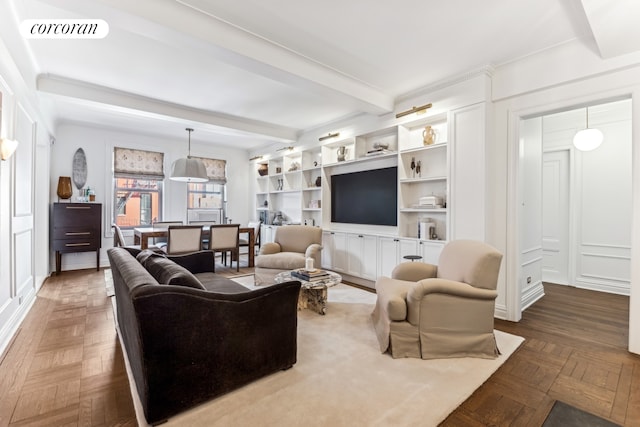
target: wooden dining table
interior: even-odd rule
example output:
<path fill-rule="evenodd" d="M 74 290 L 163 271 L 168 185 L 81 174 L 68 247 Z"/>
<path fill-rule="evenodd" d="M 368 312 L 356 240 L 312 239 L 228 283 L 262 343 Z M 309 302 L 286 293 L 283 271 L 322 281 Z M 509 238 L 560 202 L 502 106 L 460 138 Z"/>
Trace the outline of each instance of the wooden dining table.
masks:
<path fill-rule="evenodd" d="M 148 238 L 167 237 L 168 231 L 166 227 L 137 227 L 132 230 L 134 230 L 134 244 L 139 244 L 142 249 L 148 249 Z M 248 267 L 254 267 L 254 261 L 255 255 L 253 249 L 255 245 L 255 229 L 252 227 L 239 227 L 239 234 L 248 234 Z M 208 238 L 210 230 L 209 226 L 203 226 L 203 238 Z"/>

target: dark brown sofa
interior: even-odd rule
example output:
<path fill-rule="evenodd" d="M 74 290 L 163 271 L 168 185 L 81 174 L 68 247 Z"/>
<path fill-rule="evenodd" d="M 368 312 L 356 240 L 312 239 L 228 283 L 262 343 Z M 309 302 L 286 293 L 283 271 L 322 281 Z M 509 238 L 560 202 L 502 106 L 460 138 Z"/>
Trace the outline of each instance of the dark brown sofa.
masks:
<path fill-rule="evenodd" d="M 119 247 L 108 250 L 115 290 L 118 328 L 128 358 L 147 422 L 157 424 L 182 411 L 277 371 L 290 368 L 296 361 L 297 305 L 300 282 L 288 282 L 253 291 L 247 289 L 235 282 L 213 273 L 213 254 L 208 251 L 171 257 L 149 251 L 140 251 Z"/>

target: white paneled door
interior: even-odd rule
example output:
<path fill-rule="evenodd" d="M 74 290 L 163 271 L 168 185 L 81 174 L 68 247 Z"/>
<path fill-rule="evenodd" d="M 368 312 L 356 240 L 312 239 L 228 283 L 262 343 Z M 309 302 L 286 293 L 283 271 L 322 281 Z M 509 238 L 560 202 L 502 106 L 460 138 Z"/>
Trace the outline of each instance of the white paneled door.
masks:
<path fill-rule="evenodd" d="M 569 183 L 569 150 L 549 152 L 543 154 L 542 195 L 543 207 L 542 211 L 543 219 L 543 256 L 542 281 L 566 285 L 569 285 L 569 208 L 570 204 Z"/>

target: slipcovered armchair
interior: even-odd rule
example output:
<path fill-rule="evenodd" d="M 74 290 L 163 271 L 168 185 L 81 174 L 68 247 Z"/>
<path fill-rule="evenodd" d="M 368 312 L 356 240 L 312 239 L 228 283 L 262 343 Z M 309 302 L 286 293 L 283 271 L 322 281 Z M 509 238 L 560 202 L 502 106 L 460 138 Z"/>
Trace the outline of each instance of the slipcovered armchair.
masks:
<path fill-rule="evenodd" d="M 393 358 L 412 357 L 426 359 L 464 357 L 495 358 L 499 354 L 494 335 L 494 310 L 497 293 L 496 289 L 502 254 L 492 247 L 482 242 L 466 240 L 450 241 L 443 249 L 437 266 L 424 263 L 402 263 L 393 270 L 392 277 L 380 277 L 376 283 L 377 300 L 372 317 L 381 352 L 389 350 Z"/>
<path fill-rule="evenodd" d="M 321 266 L 322 234 L 322 229 L 318 227 L 299 225 L 289 225 L 276 228 L 273 242 L 263 243 L 255 260 L 255 285 L 273 284 L 275 277 L 278 273 L 304 267 L 306 258 L 310 257 L 314 259 L 314 266 L 318 268 Z"/>

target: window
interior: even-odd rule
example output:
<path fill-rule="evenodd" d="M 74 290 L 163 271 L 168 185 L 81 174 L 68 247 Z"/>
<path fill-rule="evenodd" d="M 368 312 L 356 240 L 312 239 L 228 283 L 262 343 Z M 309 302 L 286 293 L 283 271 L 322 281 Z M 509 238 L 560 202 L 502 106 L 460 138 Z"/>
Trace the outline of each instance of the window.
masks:
<path fill-rule="evenodd" d="M 163 181 L 157 180 L 126 178 L 115 178 L 115 223 L 123 228 L 144 225 L 151 225 L 152 223 L 161 219 L 162 193 Z"/>
<path fill-rule="evenodd" d="M 114 199 L 113 222 L 123 228 L 150 225 L 154 222 L 162 219 L 162 195 L 164 174 L 163 169 L 164 156 L 162 153 L 114 147 Z"/>
<path fill-rule="evenodd" d="M 209 183 L 188 183 L 187 194 L 188 199 L 187 202 L 187 218 L 191 221 L 214 221 L 217 223 L 223 223 L 226 215 L 226 208 L 225 185 L 208 182 Z"/>
<path fill-rule="evenodd" d="M 214 221 L 218 223 L 223 223 L 226 217 L 226 161 L 217 159 L 201 158 L 197 157 L 205 164 L 210 181 L 206 183 L 188 183 L 187 192 L 188 196 L 187 205 L 187 217 L 189 221 Z"/>

